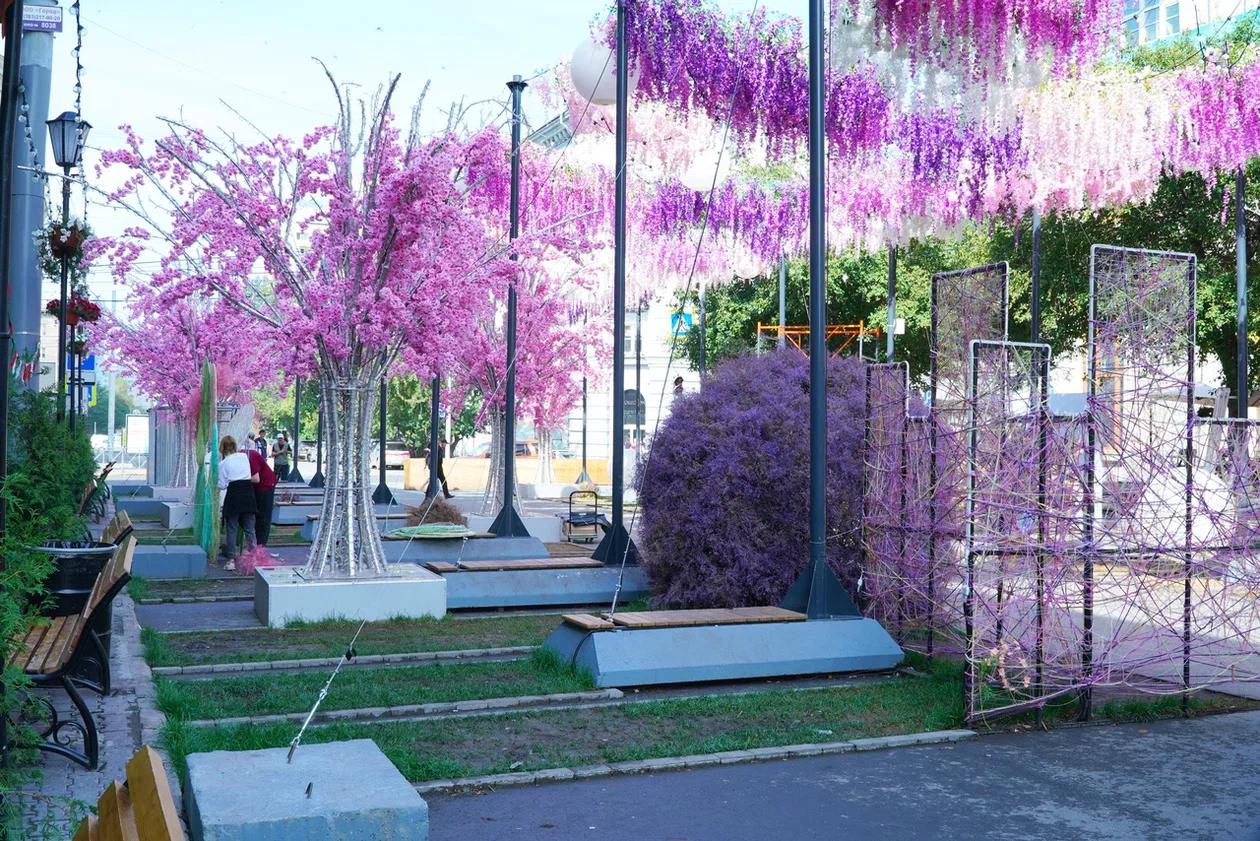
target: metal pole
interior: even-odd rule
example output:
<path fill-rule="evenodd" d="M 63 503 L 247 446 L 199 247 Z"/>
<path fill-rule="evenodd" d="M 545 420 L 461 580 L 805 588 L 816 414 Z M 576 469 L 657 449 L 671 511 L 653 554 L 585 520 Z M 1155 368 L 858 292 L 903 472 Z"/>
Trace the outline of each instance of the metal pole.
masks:
<path fill-rule="evenodd" d="M 786 287 L 787 261 L 786 257 L 781 257 L 779 269 L 779 330 L 777 344 L 780 349 L 786 348 L 786 337 L 785 333 L 786 323 Z"/>
<path fill-rule="evenodd" d="M 625 325 L 627 156 L 628 103 L 628 50 L 626 36 L 627 11 L 625 0 L 617 0 L 616 41 L 616 69 L 615 182 L 614 212 L 613 336 L 611 495 L 611 521 L 606 536 L 593 554 L 596 559 L 612 564 L 635 562 L 635 550 L 624 527 L 623 516 L 624 493 Z"/>
<path fill-rule="evenodd" d="M 702 389 L 707 367 L 706 305 L 706 288 L 703 279 L 699 288 L 699 382 Z"/>
<path fill-rule="evenodd" d="M 506 327 L 506 373 L 504 426 L 503 507 L 489 529 L 498 537 L 528 537 L 529 533 L 515 510 L 515 376 L 517 299 L 515 276 L 509 282 Z M 509 239 L 513 242 L 519 235 L 519 191 L 521 135 L 521 94 L 527 85 L 519 74 L 506 84 L 511 92 L 512 110 L 509 215 Z M 518 255 L 512 253 L 509 259 L 516 260 Z"/>
<path fill-rule="evenodd" d="M 116 398 L 116 373 L 111 370 L 109 380 L 109 393 L 107 401 L 107 435 L 109 454 L 111 460 L 116 449 L 115 429 Z"/>
<path fill-rule="evenodd" d="M 318 407 L 317 416 L 317 431 L 315 472 L 309 483 L 310 488 L 324 488 L 326 484 L 326 479 L 322 471 L 323 457 L 324 417 L 323 395 L 321 389 L 321 396 Z"/>
<path fill-rule="evenodd" d="M 10 305 L 13 276 L 10 261 L 12 243 L 13 177 L 14 146 L 18 97 L 17 88 L 21 57 L 23 0 L 15 0 L 9 8 L 3 68 L 0 84 L 0 361 L 5 369 L 0 379 L 0 487 L 7 483 L 9 384 L 13 342 Z M 8 767 L 8 719 L 4 696 L 6 687 L 0 678 L 0 767 Z M 0 494 L 0 539 L 5 536 L 7 511 L 4 495 Z M 0 573 L 5 569 L 5 557 L 0 553 Z"/>
<path fill-rule="evenodd" d="M 77 325 L 71 325 L 70 330 L 70 339 L 71 343 L 69 381 L 69 430 L 73 433 L 76 428 L 76 417 L 79 407 L 79 402 L 77 393 L 78 385 L 78 356 L 74 351 L 74 346 L 77 342 Z"/>
<path fill-rule="evenodd" d="M 57 372 L 58 370 L 58 394 L 57 417 L 59 421 L 65 418 L 66 404 L 68 396 L 66 364 L 67 347 L 68 289 L 69 257 L 64 253 L 60 260 L 60 285 Z M 62 181 L 62 225 L 68 224 L 70 210 L 71 188 L 69 175 L 70 166 L 64 168 L 65 177 Z"/>
<path fill-rule="evenodd" d="M 582 380 L 582 415 L 581 438 L 582 465 L 581 472 L 577 479 L 577 484 L 581 485 L 592 481 L 588 471 L 587 452 L 588 417 L 588 379 L 584 376 Z"/>
<path fill-rule="evenodd" d="M 1235 202 L 1236 258 L 1236 384 L 1235 417 L 1247 418 L 1249 404 L 1248 351 L 1247 244 L 1245 207 L 1246 174 L 1241 167 L 1236 174 Z"/>
<path fill-rule="evenodd" d="M 300 472 L 298 464 L 299 460 L 300 436 L 301 378 L 295 378 L 295 399 L 293 433 L 293 438 L 291 446 L 291 468 L 288 481 L 298 483 L 305 481 Z"/>
<path fill-rule="evenodd" d="M 897 248 L 895 244 L 889 244 L 888 249 L 887 303 L 886 348 L 886 362 L 892 362 L 894 357 L 896 317 L 897 308 L 896 303 L 896 270 Z"/>
<path fill-rule="evenodd" d="M 395 500 L 386 482 L 386 427 L 387 405 L 387 380 L 383 375 L 380 382 L 379 397 L 378 437 L 378 485 L 372 494 L 372 501 L 377 504 L 393 504 Z"/>
<path fill-rule="evenodd" d="M 438 468 L 440 452 L 439 427 L 441 421 L 440 414 L 440 395 L 441 381 L 440 376 L 434 375 L 431 387 L 430 431 L 430 445 L 429 480 L 425 496 L 426 501 L 434 499 L 442 492 L 441 483 L 438 476 Z"/>
<path fill-rule="evenodd" d="M 810 247 L 809 257 L 810 291 L 809 305 L 811 330 L 809 336 L 810 358 L 810 492 L 810 554 L 809 558 L 812 580 L 807 612 L 809 616 L 826 616 L 828 611 L 825 575 L 828 571 L 826 555 L 826 458 L 827 424 L 826 371 L 828 356 L 826 348 L 826 222 L 824 104 L 826 73 L 824 50 L 827 8 L 823 0 L 810 0 L 808 28 L 809 54 L 809 109 Z"/>
<path fill-rule="evenodd" d="M 1041 293 L 1040 289 L 1042 228 L 1040 211 L 1034 207 L 1032 214 L 1032 255 L 1031 259 L 1030 320 L 1030 342 L 1036 343 L 1041 341 Z"/>
<path fill-rule="evenodd" d="M 641 388 L 641 326 L 642 310 L 641 302 L 636 311 L 635 356 L 635 384 L 636 400 L 634 409 L 635 413 L 636 438 L 635 443 L 637 452 L 643 441 L 643 416 L 646 407 Z"/>

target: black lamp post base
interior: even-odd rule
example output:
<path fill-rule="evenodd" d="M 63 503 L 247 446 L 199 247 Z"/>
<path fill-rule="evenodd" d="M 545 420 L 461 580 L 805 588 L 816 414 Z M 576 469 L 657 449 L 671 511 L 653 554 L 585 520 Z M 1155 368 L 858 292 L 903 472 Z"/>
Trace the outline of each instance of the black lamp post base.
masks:
<path fill-rule="evenodd" d="M 780 606 L 785 609 L 806 614 L 809 619 L 824 619 L 862 616 L 853 600 L 828 563 L 816 568 L 812 561 L 807 563 L 800 575 L 788 591 Z"/>
<path fill-rule="evenodd" d="M 531 536 L 516 510 L 509 502 L 505 504 L 488 530 L 497 537 L 527 537 Z"/>
<path fill-rule="evenodd" d="M 576 478 L 575 483 L 577 485 L 592 484 L 593 480 L 587 471 L 583 469 Z"/>
<path fill-rule="evenodd" d="M 311 479 L 307 486 L 317 489 L 325 487 L 325 476 L 318 468 L 315 474 Z"/>
<path fill-rule="evenodd" d="M 604 536 L 592 554 L 594 559 L 610 566 L 621 566 L 623 552 L 626 565 L 638 565 L 640 561 L 637 547 L 623 526 L 619 526 L 614 529 L 607 530 Z M 614 547 L 614 537 L 620 538 L 615 541 Z"/>
<path fill-rule="evenodd" d="M 287 480 L 288 483 L 303 483 L 306 481 L 300 472 L 295 462 L 289 473 Z"/>
<path fill-rule="evenodd" d="M 396 504 L 396 500 L 390 488 L 384 482 L 380 482 L 374 491 L 372 497 L 372 501 L 376 504 Z"/>

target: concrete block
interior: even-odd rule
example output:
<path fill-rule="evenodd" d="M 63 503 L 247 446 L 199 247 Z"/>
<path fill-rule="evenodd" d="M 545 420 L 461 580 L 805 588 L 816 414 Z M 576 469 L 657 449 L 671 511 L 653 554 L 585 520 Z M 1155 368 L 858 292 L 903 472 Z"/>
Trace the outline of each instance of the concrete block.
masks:
<path fill-rule="evenodd" d="M 287 748 L 234 752 L 223 751 L 189 755 L 185 800 L 192 841 L 321 841 L 334 838 L 343 841 L 426 841 L 428 837 L 428 806 L 415 789 L 370 739 L 300 745 L 291 764 L 286 761 Z"/>
<path fill-rule="evenodd" d="M 547 557 L 549 553 L 543 542 L 536 537 L 521 538 L 419 539 L 387 539 L 382 543 L 386 560 L 393 562 L 410 562 L 422 565 L 432 561 L 491 560 L 525 559 Z"/>
<path fill-rule="evenodd" d="M 621 572 L 615 567 L 594 568 L 459 572 L 447 574 L 447 609 L 611 604 Z M 649 584 L 645 571 L 639 567 L 626 567 L 621 599 L 628 601 L 649 595 Z"/>
<path fill-rule="evenodd" d="M 182 502 L 161 500 L 162 510 L 160 521 L 165 529 L 178 529 L 191 528 L 193 524 L 193 517 L 194 505 Z"/>
<path fill-rule="evenodd" d="M 796 622 L 616 630 L 588 633 L 562 623 L 548 638 L 544 646 L 591 673 L 598 687 L 621 687 L 863 671 L 889 670 L 902 661 L 902 651 L 877 621 L 862 618 Z"/>
<path fill-rule="evenodd" d="M 379 532 L 383 533 L 406 526 L 410 515 L 398 506 L 394 506 L 390 513 L 378 514 L 376 518 L 376 524 Z M 306 517 L 299 532 L 299 536 L 307 540 L 314 541 L 319 520 L 317 511 L 314 519 Z"/>
<path fill-rule="evenodd" d="M 183 486 L 184 487 L 166 486 L 152 486 L 152 498 L 162 501 L 175 502 L 187 504 L 191 504 L 194 492 L 194 488 Z"/>
<path fill-rule="evenodd" d="M 206 553 L 199 545 L 169 544 L 165 545 L 136 545 L 132 571 L 133 576 L 156 579 L 171 578 L 201 578 L 206 576 L 208 561 Z"/>
<path fill-rule="evenodd" d="M 582 766 L 571 769 L 575 779 L 583 779 L 612 776 L 613 771 L 612 766 L 601 764 L 600 765 Z"/>
<path fill-rule="evenodd" d="M 133 496 L 115 499 L 115 508 L 119 511 L 124 511 L 134 520 L 159 520 L 165 511 L 165 505 L 163 501 L 148 497 Z"/>
<path fill-rule="evenodd" d="M 558 542 L 562 541 L 560 517 L 552 516 L 524 516 L 522 521 L 531 536 L 543 542 Z M 475 515 L 469 515 L 468 520 L 470 529 L 480 532 L 488 531 L 495 518 L 491 516 Z"/>
<path fill-rule="evenodd" d="M 390 564 L 386 576 L 355 578 L 306 578 L 301 568 L 281 567 L 258 569 L 255 573 L 255 613 L 264 624 L 273 627 L 282 627 L 292 620 L 317 621 L 333 618 L 378 621 L 400 616 L 414 618 L 443 616 L 446 611 L 446 582 L 442 577 L 412 564 Z"/>

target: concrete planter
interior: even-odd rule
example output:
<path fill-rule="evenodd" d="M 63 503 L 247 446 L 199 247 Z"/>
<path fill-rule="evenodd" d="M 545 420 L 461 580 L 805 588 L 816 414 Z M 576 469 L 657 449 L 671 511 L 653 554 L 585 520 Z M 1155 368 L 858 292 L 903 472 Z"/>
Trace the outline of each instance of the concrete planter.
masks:
<path fill-rule="evenodd" d="M 313 622 L 336 618 L 377 621 L 398 617 L 418 618 L 443 616 L 446 611 L 446 584 L 442 577 L 412 564 L 390 564 L 387 576 L 355 578 L 305 578 L 302 570 L 289 567 L 262 568 L 255 571 L 255 614 L 268 627 L 282 627 L 295 620 Z"/>

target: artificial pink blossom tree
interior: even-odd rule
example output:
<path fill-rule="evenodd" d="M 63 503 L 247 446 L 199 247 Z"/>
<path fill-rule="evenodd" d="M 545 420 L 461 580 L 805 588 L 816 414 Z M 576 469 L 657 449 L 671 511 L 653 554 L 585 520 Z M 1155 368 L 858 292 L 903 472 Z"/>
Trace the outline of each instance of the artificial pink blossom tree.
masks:
<path fill-rule="evenodd" d="M 496 210 L 469 167 L 484 164 L 490 144 L 483 134 L 464 139 L 449 132 L 423 137 L 414 118 L 408 131 L 397 126 L 390 110 L 396 78 L 372 102 L 361 105 L 336 88 L 340 114 L 335 125 L 313 131 L 298 143 L 279 136 L 246 143 L 228 134 L 215 136 L 177 121 L 167 121 L 172 133 L 149 149 L 129 131 L 128 148 L 103 155 L 104 164 L 127 169 L 129 178 L 112 197 L 141 216 L 147 238 L 126 234 L 112 249 L 117 272 L 146 248 L 159 251 L 162 267 L 153 280 L 170 302 L 209 293 L 289 339 L 277 362 L 290 375 L 317 375 L 328 446 L 327 489 L 306 573 L 315 576 L 371 576 L 386 571 L 370 496 L 368 444 L 376 391 L 382 376 L 399 360 L 415 363 L 426 347 L 440 344 L 485 307 L 487 287 L 501 287 L 531 264 L 537 250 L 556 245 L 543 235 L 516 241 L 519 262 L 509 261 L 505 241 L 487 221 Z M 150 210 L 160 200 L 164 214 Z"/>

